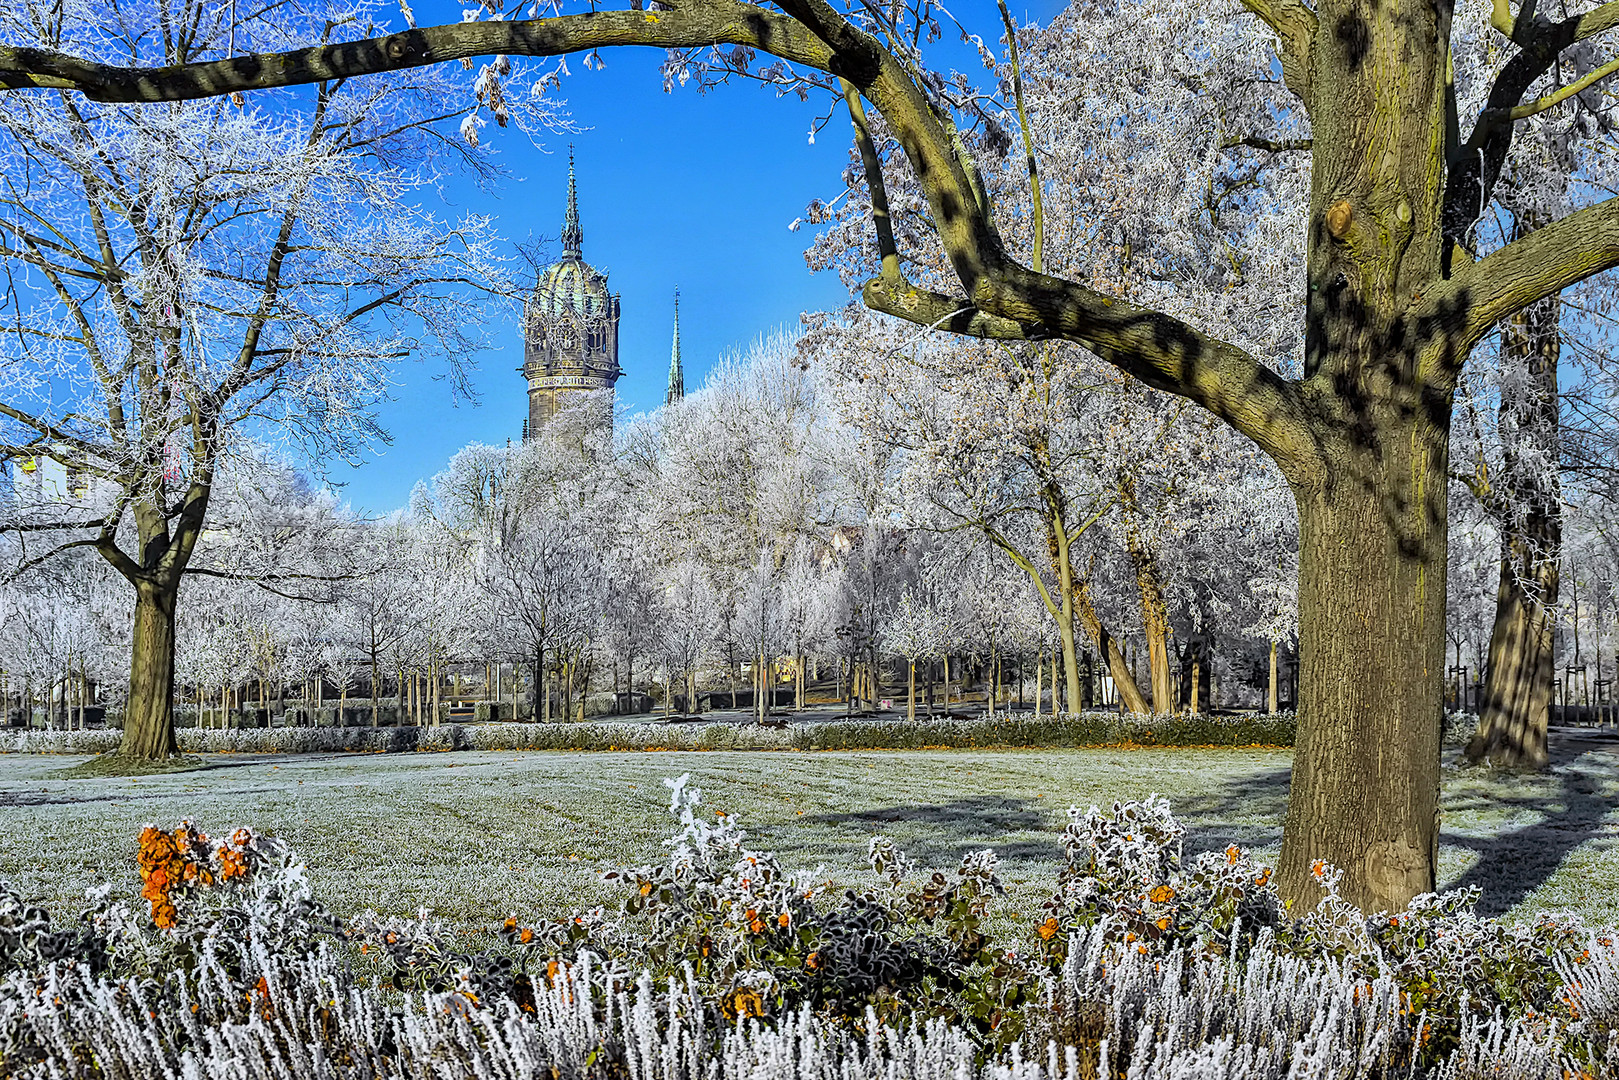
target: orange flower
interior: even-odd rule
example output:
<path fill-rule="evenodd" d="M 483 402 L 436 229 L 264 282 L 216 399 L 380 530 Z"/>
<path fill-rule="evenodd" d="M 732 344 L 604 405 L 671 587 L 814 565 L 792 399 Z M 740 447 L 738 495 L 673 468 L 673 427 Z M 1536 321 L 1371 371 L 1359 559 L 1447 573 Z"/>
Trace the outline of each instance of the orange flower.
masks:
<path fill-rule="evenodd" d="M 1124 939 L 1126 943 L 1130 943 L 1136 941 L 1136 935 L 1132 932 L 1127 932 Z"/>
<path fill-rule="evenodd" d="M 529 943 L 533 940 L 534 934 L 532 929 L 525 927 L 520 932 L 518 936 L 520 942 L 525 944 Z"/>
<path fill-rule="evenodd" d="M 1156 924 L 1161 931 L 1168 931 L 1173 921 L 1167 916 L 1157 919 Z"/>
<path fill-rule="evenodd" d="M 1166 884 L 1155 887 L 1150 894 L 1150 900 L 1154 903 L 1166 903 L 1175 897 L 1176 891 L 1170 886 Z"/>
<path fill-rule="evenodd" d="M 725 1001 L 726 1011 L 729 1015 L 739 1019 L 751 1016 L 763 1016 L 763 1001 L 758 994 L 751 990 L 738 990 Z"/>
<path fill-rule="evenodd" d="M 804 962 L 807 968 L 814 970 L 819 968 L 818 951 L 809 953 Z"/>
<path fill-rule="evenodd" d="M 783 912 L 778 917 L 778 925 L 784 928 L 789 926 L 790 922 L 790 917 L 789 913 Z"/>
<path fill-rule="evenodd" d="M 1241 850 L 1235 845 L 1229 845 L 1225 852 L 1227 859 L 1228 865 L 1235 865 Z"/>
<path fill-rule="evenodd" d="M 1315 878 L 1320 879 L 1325 875 L 1327 866 L 1324 860 L 1317 859 L 1312 864 L 1311 873 Z"/>
<path fill-rule="evenodd" d="M 1056 935 L 1059 929 L 1059 925 L 1058 920 L 1054 917 L 1049 917 L 1038 929 L 1038 933 L 1042 940 L 1049 940 Z"/>

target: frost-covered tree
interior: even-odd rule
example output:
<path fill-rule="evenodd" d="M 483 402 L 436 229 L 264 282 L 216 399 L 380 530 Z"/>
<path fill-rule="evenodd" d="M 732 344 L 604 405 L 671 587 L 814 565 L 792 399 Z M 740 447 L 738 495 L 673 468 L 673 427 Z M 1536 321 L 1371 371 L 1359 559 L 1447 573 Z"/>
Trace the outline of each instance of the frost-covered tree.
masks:
<path fill-rule="evenodd" d="M 860 127 L 868 101 L 888 124 L 894 145 L 860 139 L 875 228 L 865 303 L 918 325 L 1002 340 L 1069 339 L 1153 387 L 1191 399 L 1250 438 L 1274 460 L 1296 496 L 1300 522 L 1302 684 L 1298 747 L 1278 875 L 1285 894 L 1300 905 L 1314 896 L 1310 867 L 1320 858 L 1345 868 L 1344 896 L 1370 910 L 1398 905 L 1435 885 L 1450 411 L 1458 378 L 1474 346 L 1500 322 L 1619 261 L 1619 200 L 1594 187 L 1568 214 L 1525 236 L 1494 244 L 1473 229 L 1489 206 L 1520 122 L 1555 109 L 1619 69 L 1605 57 L 1606 34 L 1619 24 L 1619 3 L 1581 4 L 1553 18 L 1508 2 L 1393 6 L 1354 0 L 1247 0 L 1246 10 L 1155 1 L 1070 9 L 1076 20 L 1103 18 L 1050 35 L 1051 49 L 1132 52 L 1146 61 L 1117 82 L 1091 76 L 1068 123 L 1083 147 L 1104 149 L 1138 127 L 1127 118 L 1171 117 L 1188 136 L 1178 159 L 1203 162 L 1228 143 L 1268 154 L 1308 140 L 1309 189 L 1291 188 L 1294 291 L 1269 296 L 1286 319 L 1303 324 L 1302 370 L 1286 371 L 1272 355 L 1204 328 L 1204 317 L 1116 277 L 1047 267 L 984 182 L 980 161 L 1010 147 L 1003 128 L 981 139 L 984 98 L 926 69 L 918 44 L 943 16 L 933 4 L 840 7 L 818 0 L 700 0 L 663 12 L 597 9 L 540 20 L 498 18 L 328 46 L 312 34 L 304 48 L 246 65 L 212 57 L 152 70 L 107 63 L 80 40 L 37 42 L 0 52 L 0 85 L 81 91 L 89 100 L 181 100 L 390 71 L 493 53 L 547 55 L 626 44 L 674 49 L 669 81 L 722 78 L 766 52 L 792 65 L 757 69 L 766 81 L 839 88 Z M 1239 227 L 1218 244 L 1182 243 L 1182 221 L 1166 218 L 1153 234 L 1119 234 L 1110 212 L 1099 219 L 1103 247 L 1162 241 L 1164 276 L 1232 275 L 1268 251 L 1263 236 Z M 919 238 L 893 229 L 886 180 L 910 170 L 932 229 Z M 950 273 L 928 275 L 928 258 L 906 265 L 914 242 L 939 245 Z M 1485 45 L 1490 62 L 1466 82 L 1453 50 Z M 1234 110 L 1229 75 L 1245 73 L 1257 108 Z M 1209 56 L 1221 57 L 1218 81 L 1200 76 Z M 1346 680 L 1351 662 L 1376 674 Z M 1104 191 L 1116 177 L 1102 172 L 1091 188 Z M 1113 122 L 1092 124 L 1098 102 Z"/>
<path fill-rule="evenodd" d="M 916 676 L 918 663 L 930 661 L 942 656 L 948 641 L 949 620 L 947 615 L 928 603 L 913 589 L 907 588 L 901 594 L 894 606 L 885 616 L 883 630 L 883 646 L 885 651 L 903 657 L 907 663 L 907 720 L 915 721 L 916 716 Z"/>
<path fill-rule="evenodd" d="M 12 285 L 0 314 L 0 446 L 14 464 L 55 463 L 72 480 L 60 494 L 9 501 L 6 525 L 28 538 L 25 566 L 75 544 L 101 553 L 135 590 L 134 623 L 122 755 L 157 759 L 176 752 L 172 720 L 176 603 L 207 520 L 216 481 L 247 428 L 274 429 L 321 452 L 349 456 L 378 435 L 371 408 L 385 395 L 388 368 L 406 354 L 441 352 L 456 370 L 486 289 L 506 288 L 485 220 L 442 221 L 416 208 L 408 193 L 472 155 L 437 129 L 478 107 L 445 104 L 460 92 L 449 68 L 359 82 L 338 79 L 253 99 L 110 105 L 63 93 L 8 95 L 0 102 L 0 256 Z M 0 10 L 0 38 L 9 47 L 70 51 L 108 64 L 162 67 L 367 37 L 381 31 L 368 4 L 242 7 L 195 0 L 152 0 L 116 5 L 22 1 Z"/>

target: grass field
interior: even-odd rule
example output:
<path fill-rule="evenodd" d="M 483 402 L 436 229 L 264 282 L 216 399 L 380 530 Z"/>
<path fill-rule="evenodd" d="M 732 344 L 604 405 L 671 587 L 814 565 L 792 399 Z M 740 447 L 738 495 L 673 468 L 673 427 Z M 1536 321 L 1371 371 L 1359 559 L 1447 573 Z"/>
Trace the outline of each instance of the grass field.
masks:
<path fill-rule="evenodd" d="M 690 771 L 708 806 L 737 815 L 763 850 L 774 850 L 790 867 L 824 867 L 839 882 L 862 878 L 868 836 L 884 832 L 921 864 L 949 870 L 964 851 L 996 847 L 1011 891 L 1001 917 L 1021 920 L 1037 911 L 1061 862 L 1058 835 L 1068 808 L 1164 793 L 1189 829 L 1189 851 L 1219 849 L 1234 841 L 1273 858 L 1279 842 L 1291 757 L 1290 750 L 1088 750 L 663 753 L 489 752 L 216 757 L 201 771 L 138 778 L 64 779 L 58 774 L 80 756 L 0 755 L 0 875 L 62 915 L 82 908 L 83 889 L 103 879 L 135 893 L 134 848 L 140 825 L 189 818 L 211 833 L 244 823 L 285 837 L 306 860 L 317 895 L 343 916 L 368 908 L 404 915 L 424 906 L 468 928 L 487 926 L 510 912 L 540 917 L 615 898 L 599 876 L 606 869 L 658 859 L 671 826 L 663 778 Z M 1555 770 L 1538 778 L 1459 768 L 1446 756 L 1441 884 L 1479 884 L 1483 913 L 1527 917 L 1542 909 L 1573 909 L 1602 924 L 1619 924 L 1619 744 L 1566 737 L 1554 746 Z"/>

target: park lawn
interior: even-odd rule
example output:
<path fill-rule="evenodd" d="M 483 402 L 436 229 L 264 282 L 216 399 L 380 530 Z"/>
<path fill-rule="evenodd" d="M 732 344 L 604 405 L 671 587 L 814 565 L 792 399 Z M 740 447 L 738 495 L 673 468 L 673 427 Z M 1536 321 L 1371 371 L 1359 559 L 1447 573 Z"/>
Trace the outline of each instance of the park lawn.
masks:
<path fill-rule="evenodd" d="M 1038 911 L 1061 865 L 1059 837 L 1069 808 L 1165 793 L 1188 830 L 1188 852 L 1222 849 L 1233 841 L 1274 859 L 1280 837 L 1292 751 L 1281 749 L 1106 749 L 651 753 L 509 752 L 219 756 L 200 771 L 134 778 L 63 779 L 59 773 L 82 757 L 0 755 L 0 876 L 62 915 L 82 909 L 84 888 L 104 880 L 135 894 L 135 837 L 144 823 L 170 826 L 186 816 L 211 833 L 244 824 L 285 837 L 306 860 L 316 895 L 342 916 L 368 909 L 407 915 L 422 907 L 469 929 L 486 927 L 512 912 L 534 919 L 616 899 L 602 872 L 661 858 L 673 825 L 663 778 L 689 771 L 709 807 L 737 815 L 762 850 L 774 850 L 789 868 L 816 869 L 841 884 L 873 880 L 865 868 L 866 841 L 885 833 L 922 865 L 949 870 L 965 851 L 997 848 L 1010 893 L 996 920 L 1024 921 Z M 1619 745 L 1564 739 L 1551 774 L 1539 778 L 1460 768 L 1446 755 L 1441 884 L 1478 884 L 1484 889 L 1481 912 L 1523 918 L 1545 909 L 1571 909 L 1607 926 L 1619 923 Z"/>

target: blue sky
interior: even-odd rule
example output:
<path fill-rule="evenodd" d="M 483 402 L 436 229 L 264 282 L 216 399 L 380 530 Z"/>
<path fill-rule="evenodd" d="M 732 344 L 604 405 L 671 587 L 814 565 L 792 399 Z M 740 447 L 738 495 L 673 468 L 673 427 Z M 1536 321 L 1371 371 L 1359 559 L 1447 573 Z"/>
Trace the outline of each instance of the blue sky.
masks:
<path fill-rule="evenodd" d="M 487 193 L 454 178 L 445 185 L 437 211 L 490 213 L 502 235 L 514 243 L 546 238 L 553 258 L 565 208 L 568 142 L 574 143 L 585 260 L 604 272 L 621 299 L 619 402 L 633 411 L 649 410 L 662 402 L 669 362 L 673 291 L 680 288 L 682 343 L 687 388 L 699 385 L 714 361 L 778 327 L 796 325 L 801 311 L 842 307 L 850 298 L 833 273 L 810 274 L 802 256 L 813 232 L 787 229 L 812 199 L 837 196 L 850 144 L 848 117 L 839 113 L 810 144 L 809 131 L 825 101 L 800 102 L 754 85 L 729 86 L 701 96 L 690 87 L 663 94 L 657 50 L 620 49 L 603 52 L 604 69 L 591 71 L 573 56 L 561 92 L 581 132 L 549 137 L 539 147 L 514 131 L 486 127 L 481 134 L 510 175 Z M 414 484 L 440 470 L 456 450 L 473 441 L 496 443 L 519 437 L 526 406 L 524 383 L 515 370 L 522 361 L 515 312 L 506 324 L 486 327 L 490 345 L 473 358 L 478 402 L 453 401 L 439 359 L 402 364 L 392 396 L 379 415 L 394 440 L 354 468 L 330 464 L 328 477 L 357 509 L 381 513 L 404 505 Z M 952 10 L 987 41 L 999 38 L 1000 22 L 992 0 L 972 0 Z M 417 21 L 460 21 L 460 4 L 416 3 Z M 1056 0 L 1009 5 L 1043 22 L 1060 8 Z M 973 63 L 972 55 L 957 49 L 939 53 L 944 64 Z"/>

